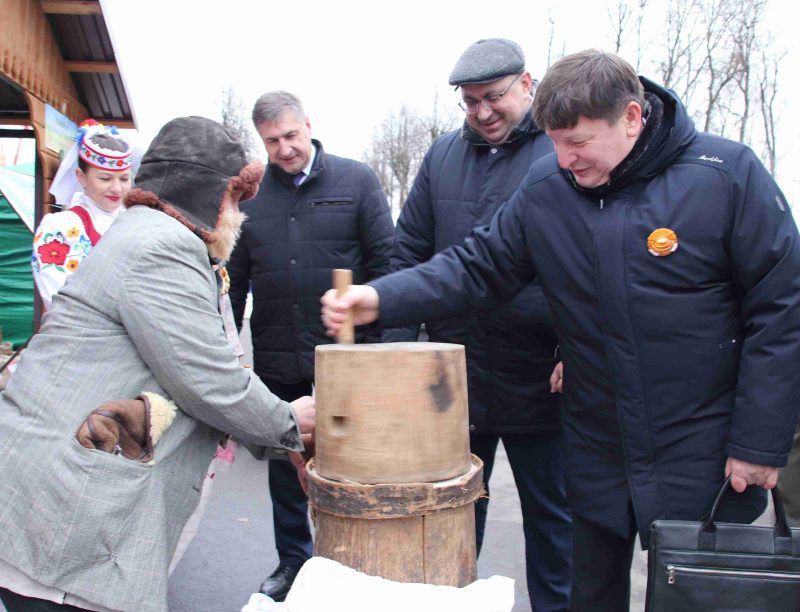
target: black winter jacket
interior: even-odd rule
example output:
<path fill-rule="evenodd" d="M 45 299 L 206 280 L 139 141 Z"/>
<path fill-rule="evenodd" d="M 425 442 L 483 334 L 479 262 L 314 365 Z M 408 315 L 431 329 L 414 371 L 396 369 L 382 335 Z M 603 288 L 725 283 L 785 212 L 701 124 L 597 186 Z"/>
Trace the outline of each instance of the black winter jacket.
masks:
<path fill-rule="evenodd" d="M 463 245 L 443 252 L 424 265 L 376 281 L 383 323 L 393 325 L 460 312 L 508 299 L 538 275 L 551 307 L 565 365 L 564 420 L 568 498 L 576 514 L 627 537 L 633 509 L 642 541 L 647 543 L 649 526 L 655 518 L 698 520 L 707 510 L 722 481 L 726 456 L 773 467 L 785 465 L 800 405 L 800 237 L 782 193 L 751 150 L 735 142 L 698 132 L 675 95 L 643 79 L 647 92 L 663 105 L 663 119 L 634 166 L 599 190 L 578 190 L 569 172 L 559 169 L 555 155 L 543 158 L 533 166 L 522 187 L 486 228 L 477 229 Z M 648 236 L 659 227 L 673 229 L 679 248 L 667 256 L 653 256 L 648 249 Z"/>
<path fill-rule="evenodd" d="M 292 178 L 277 166 L 269 164 L 258 194 L 240 207 L 248 216 L 228 266 L 231 284 L 230 294 L 237 326 L 241 327 L 248 287 L 253 287 L 253 310 L 250 321 L 255 371 L 259 376 L 289 384 L 314 379 L 314 347 L 334 341 L 324 333 L 320 315 L 320 297 L 332 284 L 332 268 L 352 269 L 355 283 L 370 281 L 388 272 L 393 230 L 389 207 L 376 176 L 365 164 L 325 153 L 320 142 L 315 140 L 316 156 L 309 176 L 297 189 L 292 182 Z M 370 329 L 359 329 L 355 337 L 359 343 L 369 338 Z M 379 340 L 378 335 L 372 331 L 371 340 Z"/>
<path fill-rule="evenodd" d="M 470 430 L 482 433 L 531 433 L 549 431 L 560 427 L 560 396 L 549 393 L 549 377 L 554 367 L 557 341 L 548 306 L 539 283 L 535 281 L 526 287 L 511 301 L 500 308 L 456 317 L 425 321 L 431 341 L 465 344 L 467 357 Z M 428 151 L 398 220 L 392 257 L 392 270 L 409 267 L 428 260 L 437 253 L 453 245 L 461 244 L 474 227 L 487 224 L 500 206 L 510 199 L 535 160 L 553 151 L 552 141 L 534 124 L 529 112 L 504 145 L 490 145 L 466 125 L 439 138 Z M 386 330 L 385 341 L 414 341 L 418 329 L 414 328 Z"/>

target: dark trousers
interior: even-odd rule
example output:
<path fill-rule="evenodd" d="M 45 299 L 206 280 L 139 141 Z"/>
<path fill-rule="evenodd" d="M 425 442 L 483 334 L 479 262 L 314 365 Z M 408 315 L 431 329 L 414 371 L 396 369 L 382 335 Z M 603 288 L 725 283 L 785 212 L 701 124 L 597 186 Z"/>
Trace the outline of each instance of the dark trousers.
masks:
<path fill-rule="evenodd" d="M 780 472 L 778 483 L 785 508 L 786 514 L 790 524 L 795 527 L 800 527 L 800 422 L 798 422 L 795 433 L 792 447 L 787 464 Z"/>
<path fill-rule="evenodd" d="M 629 537 L 622 537 L 612 531 L 583 519 L 580 515 L 573 514 L 574 562 L 575 566 L 570 612 L 628 612 L 630 605 L 630 576 L 636 533 L 632 523 Z"/>
<path fill-rule="evenodd" d="M 0 587 L 0 598 L 8 612 L 85 612 L 85 609 L 69 605 L 65 605 L 52 602 L 45 600 L 26 597 Z"/>
<path fill-rule="evenodd" d="M 269 461 L 269 471 L 268 480 L 273 509 L 273 521 L 276 547 L 280 564 L 295 567 L 300 566 L 313 555 L 313 543 L 308 518 L 308 507 L 307 498 L 299 483 L 296 470 L 288 460 L 274 459 Z M 292 384 L 285 384 L 273 380 L 261 378 L 273 394 L 286 401 L 293 401 L 304 395 L 311 395 L 311 383 L 306 381 Z"/>
<path fill-rule="evenodd" d="M 484 484 L 487 494 L 498 442 L 501 438 L 514 476 L 520 501 L 525 541 L 527 585 L 532 608 L 536 612 L 568 609 L 572 578 L 572 548 L 571 515 L 565 494 L 563 445 L 561 431 L 543 435 L 521 434 L 470 434 L 471 451 L 484 461 Z M 482 546 L 489 500 L 484 498 L 476 502 L 476 541 L 479 553 Z"/>

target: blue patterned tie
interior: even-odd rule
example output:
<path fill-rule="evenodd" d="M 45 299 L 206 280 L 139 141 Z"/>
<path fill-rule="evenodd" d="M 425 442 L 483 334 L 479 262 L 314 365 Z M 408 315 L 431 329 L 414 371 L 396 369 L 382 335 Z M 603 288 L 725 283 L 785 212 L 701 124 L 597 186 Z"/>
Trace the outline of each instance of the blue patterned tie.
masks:
<path fill-rule="evenodd" d="M 292 179 L 295 186 L 295 187 L 299 187 L 302 182 L 303 182 L 305 178 L 305 174 L 301 171 L 300 173 L 293 175 Z"/>

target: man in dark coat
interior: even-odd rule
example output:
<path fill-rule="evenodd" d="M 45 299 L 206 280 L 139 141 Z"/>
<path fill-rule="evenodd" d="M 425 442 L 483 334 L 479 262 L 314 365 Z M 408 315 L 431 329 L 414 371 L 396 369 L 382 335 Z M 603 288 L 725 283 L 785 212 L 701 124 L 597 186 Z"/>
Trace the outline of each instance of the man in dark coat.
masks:
<path fill-rule="evenodd" d="M 465 344 L 467 356 L 471 451 L 484 461 L 484 483 L 487 493 L 499 439 L 503 441 L 520 497 L 526 546 L 527 580 L 531 604 L 538 611 L 564 610 L 568 607 L 571 578 L 571 520 L 565 493 L 559 395 L 550 392 L 549 378 L 556 364 L 557 340 L 546 301 L 539 283 L 534 280 L 502 308 L 425 322 L 430 341 Z M 448 83 L 461 88 L 461 107 L 467 115 L 463 127 L 439 138 L 428 151 L 398 220 L 392 257 L 393 271 L 428 261 L 433 255 L 462 242 L 473 228 L 488 223 L 501 204 L 510 198 L 534 161 L 552 152 L 552 142 L 534 122 L 531 111 L 533 83 L 520 46 L 506 39 L 484 39 L 469 46 L 454 67 Z M 482 544 L 489 499 L 484 497 L 476 503 L 476 531 L 478 552 Z M 418 326 L 385 331 L 384 341 L 416 341 Z"/>
<path fill-rule="evenodd" d="M 698 132 L 676 95 L 636 75 L 631 66 L 616 56 L 593 50 L 563 57 L 548 70 L 534 99 L 534 117 L 554 141 L 556 154 L 535 162 L 519 191 L 497 213 L 489 226 L 476 230 L 464 243 L 434 257 L 430 262 L 349 291 L 342 300 L 327 293 L 322 313 L 331 333 L 339 326 L 344 309 L 355 305 L 355 324 L 370 322 L 380 313 L 383 324 L 400 325 L 424 317 L 435 318 L 504 301 L 538 276 L 550 304 L 561 347 L 565 375 L 563 413 L 565 432 L 567 490 L 573 513 L 575 564 L 571 608 L 575 610 L 628 610 L 629 572 L 636 531 L 646 544 L 649 526 L 655 518 L 698 520 L 707 510 L 727 473 L 738 493 L 750 485 L 774 488 L 779 467 L 786 463 L 800 404 L 800 381 L 794 372 L 800 357 L 800 237 L 782 193 L 753 152 L 737 142 Z"/>
<path fill-rule="evenodd" d="M 266 146 L 269 162 L 259 193 L 243 210 L 248 216 L 229 265 L 231 299 L 237 326 L 241 328 L 248 289 L 252 288 L 253 310 L 250 320 L 255 372 L 279 398 L 310 396 L 314 377 L 314 349 L 317 344 L 330 342 L 318 318 L 319 298 L 331 285 L 333 268 L 345 268 L 353 270 L 354 282 L 366 282 L 388 272 L 393 228 L 388 204 L 375 174 L 363 163 L 327 154 L 318 140 L 312 140 L 310 123 L 297 96 L 281 91 L 261 95 L 253 109 L 253 121 Z M 278 458 L 269 464 L 269 484 L 273 507 L 273 520 L 279 565 L 260 590 L 279 602 L 285 597 L 298 570 L 314 551 L 307 516 L 307 501 L 291 463 Z M 355 340 L 379 340 L 379 333 L 362 330 Z"/>

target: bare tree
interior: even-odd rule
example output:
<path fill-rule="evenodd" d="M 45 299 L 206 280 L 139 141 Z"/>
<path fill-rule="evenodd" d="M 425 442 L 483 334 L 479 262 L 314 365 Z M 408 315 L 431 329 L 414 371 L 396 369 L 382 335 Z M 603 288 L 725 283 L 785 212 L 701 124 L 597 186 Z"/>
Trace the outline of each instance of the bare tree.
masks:
<path fill-rule="evenodd" d="M 454 127 L 456 123 L 455 115 L 442 110 L 436 96 L 432 112 L 428 115 L 422 115 L 403 105 L 400 109 L 387 115 L 375 131 L 371 145 L 364 155 L 364 160 L 376 173 L 393 209 L 397 210 L 403 205 L 426 152 L 434 140 Z"/>
<path fill-rule="evenodd" d="M 734 50 L 738 68 L 735 79 L 740 99 L 740 109 L 736 114 L 738 121 L 738 138 L 740 142 L 747 142 L 751 108 L 753 81 L 757 79 L 758 63 L 763 56 L 760 52 L 762 44 L 759 39 L 759 27 L 763 18 L 766 7 L 766 0 L 738 0 L 736 4 L 735 27 L 733 32 Z"/>
<path fill-rule="evenodd" d="M 412 170 L 418 166 L 420 150 L 428 141 L 421 118 L 403 104 L 399 110 L 386 116 L 374 133 L 371 147 L 365 152 L 364 159 L 376 172 L 393 209 L 401 207 L 409 190 L 412 176 Z"/>
<path fill-rule="evenodd" d="M 434 102 L 432 111 L 430 115 L 423 118 L 423 122 L 429 133 L 431 143 L 445 133 L 452 130 L 458 123 L 459 118 L 456 113 L 451 110 L 445 110 L 440 103 L 438 90 L 434 97 Z"/>
<path fill-rule="evenodd" d="M 238 138 L 249 158 L 254 159 L 259 157 L 261 152 L 250 118 L 250 114 L 245 107 L 244 102 L 237 93 L 234 87 L 230 86 L 222 91 L 221 106 L 222 125 Z"/>
<path fill-rule="evenodd" d="M 384 133 L 384 143 L 392 172 L 397 181 L 399 191 L 398 195 L 400 206 L 404 203 L 417 169 L 420 164 L 430 142 L 427 130 L 421 117 L 403 105 L 397 115 L 388 117 L 386 124 L 387 128 Z"/>
<path fill-rule="evenodd" d="M 640 70 L 643 54 L 643 44 L 642 31 L 645 13 L 647 6 L 648 0 L 639 0 L 637 8 L 636 27 L 636 68 L 638 72 Z"/>
<path fill-rule="evenodd" d="M 699 0 L 674 0 L 669 2 L 667 11 L 664 47 L 664 57 L 659 64 L 661 79 L 665 86 L 674 89 L 685 102 L 691 100 L 698 81 L 702 74 L 705 61 L 697 59 L 703 44 L 703 39 L 698 37 L 693 27 L 699 17 L 701 6 Z"/>
<path fill-rule="evenodd" d="M 615 6 L 607 11 L 613 32 L 614 50 L 614 54 L 619 54 L 621 49 L 623 40 L 625 37 L 627 27 L 632 17 L 632 8 L 627 0 L 617 0 Z"/>
<path fill-rule="evenodd" d="M 706 91 L 702 130 L 711 132 L 715 116 L 723 105 L 729 101 L 721 97 L 729 94 L 728 89 L 740 73 L 742 66 L 736 49 L 734 29 L 729 25 L 737 19 L 733 11 L 734 3 L 729 0 L 712 0 L 703 6 L 701 23 L 703 39 L 703 53 L 698 64 L 698 79 L 705 77 Z M 718 124 L 718 133 L 724 133 L 724 128 Z M 728 112 L 720 120 L 726 124 Z"/>
<path fill-rule="evenodd" d="M 775 106 L 778 87 L 779 66 L 786 55 L 785 51 L 777 56 L 768 56 L 766 50 L 762 49 L 760 66 L 761 72 L 759 80 L 759 103 L 764 133 L 764 152 L 762 159 L 772 175 L 776 177 L 777 152 L 776 133 L 776 124 L 777 120 Z"/>
<path fill-rule="evenodd" d="M 616 0 L 616 4 L 606 11 L 612 28 L 612 39 L 615 53 L 620 54 L 626 40 L 630 38 L 630 30 L 634 29 L 636 45 L 636 70 L 640 71 L 645 43 L 642 36 L 642 32 L 648 0 Z"/>
<path fill-rule="evenodd" d="M 674 90 L 686 105 L 698 128 L 737 140 L 754 148 L 762 147 L 764 163 L 774 175 L 778 157 L 775 128 L 778 120 L 776 103 L 780 64 L 785 54 L 774 50 L 773 38 L 763 25 L 770 0 L 669 0 L 664 3 L 655 3 L 650 0 L 615 0 L 608 10 L 611 43 L 616 53 L 624 53 L 633 47 L 632 35 L 635 30 L 636 69 L 641 73 L 654 72 L 666 87 Z M 664 23 L 662 41 L 646 43 L 642 36 L 644 19 Z M 550 28 L 548 46 L 548 67 L 554 59 L 555 22 L 548 12 Z"/>
<path fill-rule="evenodd" d="M 548 41 L 547 64 L 547 68 L 551 65 L 553 57 L 552 56 L 552 52 L 555 33 L 555 21 L 552 16 L 552 11 L 548 8 L 549 35 Z"/>
<path fill-rule="evenodd" d="M 659 62 L 660 79 L 666 88 L 674 88 L 678 67 L 683 49 L 688 8 L 689 2 L 683 1 L 677 2 L 671 6 L 667 13 L 666 27 L 665 31 L 664 58 Z"/>
<path fill-rule="evenodd" d="M 763 149 L 762 157 L 770 172 L 775 173 L 777 158 L 775 126 L 778 120 L 776 102 L 780 63 L 785 54 L 775 51 L 771 33 L 765 30 L 764 19 L 770 0 L 670 0 L 666 6 L 664 34 L 660 52 L 652 48 L 648 50 L 648 55 L 662 58 L 654 63 L 663 83 L 675 91 L 687 106 L 699 129 L 732 138 L 750 146 Z M 617 26 L 613 31 L 618 40 L 622 40 Z"/>
<path fill-rule="evenodd" d="M 378 178 L 382 188 L 387 197 L 391 208 L 395 210 L 395 203 L 393 198 L 397 185 L 388 158 L 384 153 L 383 142 L 383 124 L 373 135 L 371 143 L 369 147 L 364 153 L 364 161 L 374 171 Z"/>

